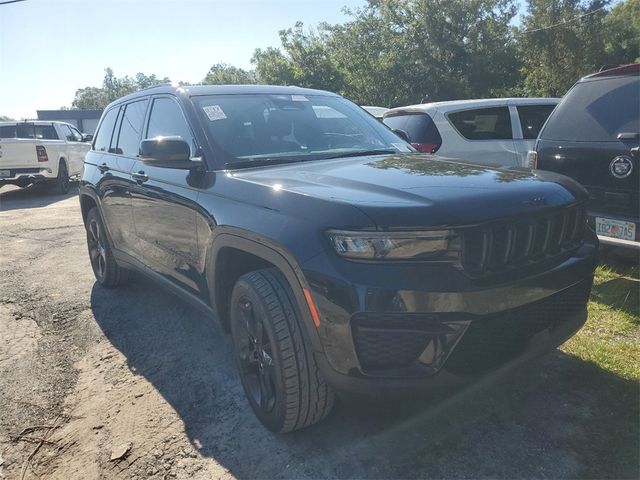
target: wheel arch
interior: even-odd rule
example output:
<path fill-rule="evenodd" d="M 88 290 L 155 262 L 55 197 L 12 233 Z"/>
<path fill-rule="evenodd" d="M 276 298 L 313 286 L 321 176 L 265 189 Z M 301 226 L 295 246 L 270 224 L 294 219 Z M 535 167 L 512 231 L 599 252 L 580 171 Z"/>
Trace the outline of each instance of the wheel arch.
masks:
<path fill-rule="evenodd" d="M 229 313 L 231 292 L 238 278 L 245 273 L 263 268 L 274 268 L 280 271 L 284 276 L 292 290 L 304 324 L 304 330 L 311 342 L 314 350 L 321 351 L 321 345 L 311 312 L 310 307 L 305 296 L 305 291 L 310 292 L 309 286 L 300 268 L 292 255 L 280 246 L 267 239 L 261 239 L 253 232 L 246 232 L 236 229 L 232 229 L 216 236 L 208 254 L 207 282 L 209 286 L 210 303 L 225 330 L 229 331 Z"/>

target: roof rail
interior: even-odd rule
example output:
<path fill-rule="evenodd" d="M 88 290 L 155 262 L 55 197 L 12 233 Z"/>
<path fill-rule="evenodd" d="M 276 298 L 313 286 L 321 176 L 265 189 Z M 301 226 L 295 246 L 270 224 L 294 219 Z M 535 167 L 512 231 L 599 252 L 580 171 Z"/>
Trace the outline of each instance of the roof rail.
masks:
<path fill-rule="evenodd" d="M 149 90 L 154 88 L 163 87 L 171 87 L 173 86 L 172 83 L 164 83 L 160 84 L 157 84 L 146 87 L 142 89 L 137 90 L 134 92 L 131 93 L 136 93 L 142 91 Z"/>
<path fill-rule="evenodd" d="M 594 78 L 608 76 L 630 74 L 640 74 L 640 64 L 634 63 L 620 66 L 616 66 L 612 68 L 607 68 L 603 67 L 599 72 L 589 75 L 588 78 Z"/>

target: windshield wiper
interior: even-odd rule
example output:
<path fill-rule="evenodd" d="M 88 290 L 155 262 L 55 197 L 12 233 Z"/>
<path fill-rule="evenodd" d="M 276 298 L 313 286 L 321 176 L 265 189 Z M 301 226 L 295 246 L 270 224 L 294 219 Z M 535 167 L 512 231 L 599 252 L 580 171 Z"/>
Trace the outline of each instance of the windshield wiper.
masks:
<path fill-rule="evenodd" d="M 251 167 L 255 167 L 280 164 L 294 163 L 303 161 L 303 159 L 297 158 L 264 158 L 262 159 L 248 160 L 227 162 L 223 165 L 225 169 L 234 169 Z"/>
<path fill-rule="evenodd" d="M 324 157 L 326 159 L 331 159 L 351 157 L 362 156 L 367 156 L 399 153 L 397 150 L 391 149 L 373 149 L 371 150 L 363 150 L 359 151 L 345 152 L 332 156 Z"/>

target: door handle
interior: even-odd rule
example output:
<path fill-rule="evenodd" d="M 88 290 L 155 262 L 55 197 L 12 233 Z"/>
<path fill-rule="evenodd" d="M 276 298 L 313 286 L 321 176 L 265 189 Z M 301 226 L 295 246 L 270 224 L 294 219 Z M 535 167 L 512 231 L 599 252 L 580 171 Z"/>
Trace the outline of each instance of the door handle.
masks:
<path fill-rule="evenodd" d="M 630 149 L 630 152 L 633 157 L 638 157 L 640 154 L 640 147 L 634 147 Z"/>
<path fill-rule="evenodd" d="M 141 183 L 148 181 L 149 177 L 143 172 L 145 171 L 141 171 L 137 172 L 131 173 L 132 178 Z"/>
<path fill-rule="evenodd" d="M 103 163 L 97 167 L 100 171 L 100 172 L 104 173 L 110 170 L 109 165 L 108 167 L 106 163 Z"/>

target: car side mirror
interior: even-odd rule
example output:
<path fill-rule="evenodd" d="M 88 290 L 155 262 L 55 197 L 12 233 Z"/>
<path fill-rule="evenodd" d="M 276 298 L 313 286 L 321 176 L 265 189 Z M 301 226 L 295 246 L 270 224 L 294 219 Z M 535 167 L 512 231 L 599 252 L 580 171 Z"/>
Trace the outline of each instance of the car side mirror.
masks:
<path fill-rule="evenodd" d="M 406 131 L 399 129 L 392 129 L 393 132 L 398 136 L 404 140 L 408 143 L 410 143 L 410 139 L 408 134 Z"/>
<path fill-rule="evenodd" d="M 181 136 L 159 136 L 154 138 L 142 140 L 140 144 L 139 157 L 142 162 L 147 165 L 163 168 L 184 169 L 191 169 L 195 168 L 201 164 L 200 161 L 190 158 L 190 146 Z"/>
<path fill-rule="evenodd" d="M 93 140 L 93 135 L 89 134 L 82 134 L 81 142 L 92 142 Z"/>

